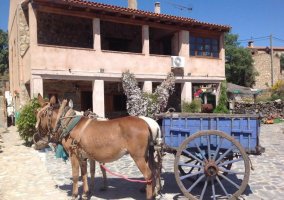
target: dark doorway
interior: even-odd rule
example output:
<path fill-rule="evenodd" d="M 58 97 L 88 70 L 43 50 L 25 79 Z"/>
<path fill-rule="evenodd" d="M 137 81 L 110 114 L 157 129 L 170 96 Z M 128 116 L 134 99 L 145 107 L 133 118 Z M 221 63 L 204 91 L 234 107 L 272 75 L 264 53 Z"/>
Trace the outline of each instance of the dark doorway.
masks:
<path fill-rule="evenodd" d="M 113 105 L 114 111 L 126 111 L 126 103 L 127 99 L 126 95 L 122 94 L 116 94 L 118 95 L 113 95 Z"/>
<path fill-rule="evenodd" d="M 170 108 L 174 108 L 176 112 L 181 112 L 181 83 L 177 83 L 176 82 L 174 91 L 169 97 L 168 104 L 166 110 L 164 111 L 166 111 Z"/>
<path fill-rule="evenodd" d="M 82 92 L 81 93 L 81 110 L 84 111 L 89 110 L 87 109 L 93 110 L 92 99 L 92 92 L 84 91 Z"/>

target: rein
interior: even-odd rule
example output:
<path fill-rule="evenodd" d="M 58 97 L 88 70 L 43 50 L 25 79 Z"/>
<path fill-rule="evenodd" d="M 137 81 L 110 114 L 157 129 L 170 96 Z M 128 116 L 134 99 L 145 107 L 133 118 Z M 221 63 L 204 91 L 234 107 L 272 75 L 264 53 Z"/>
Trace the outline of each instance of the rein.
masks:
<path fill-rule="evenodd" d="M 111 171 L 104 165 L 102 164 L 99 165 L 107 172 L 114 176 L 120 177 L 121 178 L 130 182 L 143 183 L 150 184 L 152 183 L 152 179 L 148 180 L 143 180 L 145 181 L 141 180 L 128 178 L 128 177 Z"/>

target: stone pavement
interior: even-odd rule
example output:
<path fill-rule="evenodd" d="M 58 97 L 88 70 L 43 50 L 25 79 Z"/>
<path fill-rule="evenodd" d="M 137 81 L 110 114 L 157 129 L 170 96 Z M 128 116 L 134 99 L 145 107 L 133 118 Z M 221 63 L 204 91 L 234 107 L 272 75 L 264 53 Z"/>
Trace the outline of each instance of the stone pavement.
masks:
<path fill-rule="evenodd" d="M 27 200 L 35 199 L 39 200 L 44 199 L 70 199 L 72 186 L 71 171 L 70 161 L 64 162 L 60 159 L 56 159 L 54 153 L 47 149 L 39 151 L 23 146 L 15 127 L 10 127 L 6 132 L 2 129 L 1 133 L 4 143 L 0 143 L 2 147 L 3 153 L 0 153 L 0 200 L 12 200 L 16 199 Z M 239 199 L 252 200 L 280 200 L 284 199 L 284 123 L 270 125 L 261 125 L 260 144 L 266 148 L 266 152 L 260 156 L 250 156 L 253 166 L 255 170 L 251 172 L 249 184 L 245 192 Z M 123 199 L 127 200 L 134 199 L 145 199 L 145 194 L 138 192 L 142 185 L 138 183 L 131 183 L 112 176 L 108 174 L 108 179 L 109 189 L 106 191 L 101 191 L 102 182 L 101 173 L 97 166 L 95 184 L 96 186 L 91 200 L 99 199 Z M 181 193 L 175 181 L 173 170 L 174 156 L 167 154 L 164 159 L 163 166 L 165 170 L 163 176 L 165 184 L 163 190 L 163 196 L 159 199 L 163 200 L 172 199 L 185 199 Z M 124 156 L 122 159 L 106 165 L 111 170 L 128 176 L 131 178 L 143 178 L 134 163 L 129 156 Z"/>
<path fill-rule="evenodd" d="M 56 199 L 60 199 L 65 200 L 67 196 L 63 191 L 56 189 L 54 181 L 52 177 L 48 172 L 45 166 L 40 159 L 37 152 L 31 148 L 26 147 L 22 145 L 23 141 L 20 139 L 15 127 L 10 127 L 7 131 L 1 129 L 1 134 L 3 138 L 3 143 L 1 143 L 3 153 L 0 153 L 0 200 L 14 200 L 18 199 L 25 200 L 38 200 L 40 199 L 45 200 Z"/>

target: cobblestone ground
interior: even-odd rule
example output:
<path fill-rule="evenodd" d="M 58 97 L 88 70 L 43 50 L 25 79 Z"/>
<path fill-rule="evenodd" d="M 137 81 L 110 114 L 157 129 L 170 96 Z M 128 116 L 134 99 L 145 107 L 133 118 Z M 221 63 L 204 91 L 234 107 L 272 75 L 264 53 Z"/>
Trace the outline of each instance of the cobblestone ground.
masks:
<path fill-rule="evenodd" d="M 2 128 L 1 132 L 3 143 L 1 143 L 3 153 L 0 153 L 0 200 L 14 200 L 18 199 L 25 200 L 36 200 L 43 199 L 41 200 L 59 199 L 63 200 L 67 198 L 66 194 L 62 191 L 57 189 L 54 181 L 50 173 L 49 174 L 46 167 L 41 161 L 37 151 L 36 151 L 31 148 L 25 147 L 20 139 L 15 127 L 12 127 L 5 131 Z"/>
<path fill-rule="evenodd" d="M 2 131 L 3 140 L 2 147 L 3 153 L 0 153 L 0 199 L 7 200 L 21 199 L 25 200 L 36 199 L 60 199 L 58 200 L 70 199 L 72 185 L 70 161 L 64 162 L 60 159 L 56 159 L 53 152 L 48 149 L 41 151 L 36 151 L 31 148 L 24 147 L 14 126 L 5 131 Z M 245 192 L 239 199 L 254 200 L 280 200 L 284 199 L 284 123 L 271 125 L 262 125 L 260 141 L 261 145 L 266 148 L 266 152 L 260 156 L 250 156 L 255 171 L 251 171 L 249 184 Z M 95 187 L 91 200 L 99 199 L 145 199 L 145 194 L 139 192 L 142 186 L 140 183 L 131 183 L 108 174 L 108 179 L 109 189 L 106 191 L 101 191 L 102 182 L 101 173 L 97 166 L 96 172 Z M 165 171 L 163 174 L 164 181 L 163 196 L 159 199 L 163 200 L 172 199 L 185 199 L 181 193 L 175 181 L 173 170 L 174 157 L 169 154 L 164 157 L 163 167 Z M 111 170 L 128 176 L 131 178 L 142 178 L 133 161 L 129 156 L 124 156 L 120 160 L 106 165 Z"/>

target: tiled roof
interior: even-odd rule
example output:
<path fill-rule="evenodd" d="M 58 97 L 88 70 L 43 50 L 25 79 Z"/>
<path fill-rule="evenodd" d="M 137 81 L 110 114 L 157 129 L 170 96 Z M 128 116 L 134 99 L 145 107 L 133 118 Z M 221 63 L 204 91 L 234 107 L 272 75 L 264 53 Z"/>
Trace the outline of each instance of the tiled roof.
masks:
<path fill-rule="evenodd" d="M 112 12 L 117 12 L 125 14 L 130 14 L 142 17 L 154 18 L 156 19 L 174 22 L 179 22 L 193 26 L 202 26 L 210 28 L 218 29 L 222 31 L 229 31 L 231 27 L 227 25 L 223 25 L 217 24 L 198 21 L 194 19 L 164 14 L 160 14 L 152 12 L 134 9 L 105 4 L 101 3 L 82 0 L 32 0 L 35 1 L 46 2 L 64 4 L 68 5 L 77 6 L 96 9 L 101 9 L 106 10 Z"/>

